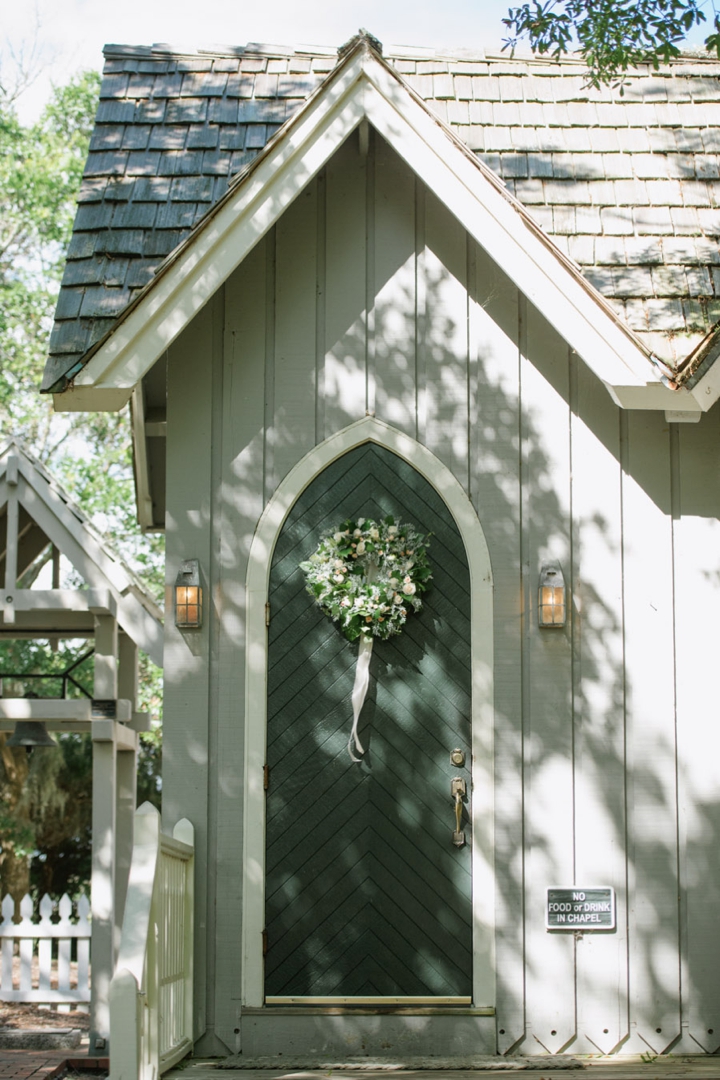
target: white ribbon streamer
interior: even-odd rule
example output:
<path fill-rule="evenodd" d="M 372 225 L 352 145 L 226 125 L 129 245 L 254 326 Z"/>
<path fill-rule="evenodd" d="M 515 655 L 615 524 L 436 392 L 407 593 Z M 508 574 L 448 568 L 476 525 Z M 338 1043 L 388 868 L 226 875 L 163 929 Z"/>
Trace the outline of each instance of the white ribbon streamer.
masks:
<path fill-rule="evenodd" d="M 369 668 L 373 645 L 372 635 L 361 635 L 359 646 L 354 685 L 351 698 L 353 707 L 353 725 L 348 745 L 348 752 L 352 760 L 359 763 L 362 759 L 355 756 L 352 749 L 353 743 L 360 754 L 364 755 L 365 751 L 360 742 L 357 729 L 358 729 L 359 717 L 365 700 L 369 682 Z M 377 577 L 378 567 L 374 560 L 368 564 L 365 576 L 368 583 L 374 582 Z"/>
<path fill-rule="evenodd" d="M 363 760 L 353 754 L 353 741 L 359 754 L 366 753 L 358 737 L 358 726 L 359 718 L 365 699 L 369 683 L 369 668 L 373 645 L 373 640 L 371 636 L 362 635 L 360 639 L 354 685 L 352 693 L 353 719 L 353 725 L 348 745 L 348 751 L 352 761 L 359 762 Z"/>

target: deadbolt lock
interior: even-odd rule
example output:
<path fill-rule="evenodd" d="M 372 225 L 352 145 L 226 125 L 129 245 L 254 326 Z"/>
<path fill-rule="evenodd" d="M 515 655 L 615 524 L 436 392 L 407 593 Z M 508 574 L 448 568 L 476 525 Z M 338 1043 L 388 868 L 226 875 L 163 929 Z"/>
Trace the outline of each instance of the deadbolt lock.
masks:
<path fill-rule="evenodd" d="M 465 754 L 460 748 L 455 748 L 451 753 L 450 760 L 453 765 L 457 767 L 461 767 L 465 765 Z"/>

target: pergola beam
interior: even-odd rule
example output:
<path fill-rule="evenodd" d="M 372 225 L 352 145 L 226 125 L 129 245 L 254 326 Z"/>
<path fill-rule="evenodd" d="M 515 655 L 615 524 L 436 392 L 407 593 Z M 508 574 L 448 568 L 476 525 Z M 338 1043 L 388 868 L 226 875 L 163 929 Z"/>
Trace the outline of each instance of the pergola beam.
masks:
<path fill-rule="evenodd" d="M 114 723 L 116 721 L 86 720 L 88 721 L 79 720 L 65 721 L 57 719 L 41 720 L 47 730 L 61 734 L 73 733 L 82 734 L 92 734 L 94 738 L 96 733 L 102 730 L 96 725 L 109 722 Z M 145 732 L 151 730 L 150 714 L 146 712 L 135 712 L 129 722 L 118 721 L 122 728 L 135 733 Z M 14 732 L 16 720 L 0 719 L 0 732 Z M 35 722 L 34 717 L 30 722 Z"/>
<path fill-rule="evenodd" d="M 53 721 L 62 722 L 66 725 L 74 722 L 95 723 L 108 718 L 93 716 L 93 702 L 90 698 L 67 699 L 45 698 L 0 698 L 0 719 L 14 723 L 20 720 L 36 721 L 47 723 Z M 116 713 L 114 720 L 127 723 L 133 719 L 133 703 L 126 699 L 115 699 Z"/>

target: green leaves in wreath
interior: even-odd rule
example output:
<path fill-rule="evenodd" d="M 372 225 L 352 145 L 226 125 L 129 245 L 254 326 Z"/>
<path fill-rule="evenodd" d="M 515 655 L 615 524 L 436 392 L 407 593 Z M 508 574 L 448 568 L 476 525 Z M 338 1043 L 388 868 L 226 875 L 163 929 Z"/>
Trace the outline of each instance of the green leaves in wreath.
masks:
<path fill-rule="evenodd" d="M 388 516 L 379 522 L 366 518 L 348 519 L 322 538 L 315 552 L 300 565 L 306 576 L 307 588 L 325 614 L 337 622 L 344 635 L 352 642 L 361 636 L 385 639 L 400 632 L 410 611 L 418 612 L 422 606 L 421 596 L 427 589 L 432 576 L 427 556 L 429 537 L 421 534 L 412 526 Z"/>

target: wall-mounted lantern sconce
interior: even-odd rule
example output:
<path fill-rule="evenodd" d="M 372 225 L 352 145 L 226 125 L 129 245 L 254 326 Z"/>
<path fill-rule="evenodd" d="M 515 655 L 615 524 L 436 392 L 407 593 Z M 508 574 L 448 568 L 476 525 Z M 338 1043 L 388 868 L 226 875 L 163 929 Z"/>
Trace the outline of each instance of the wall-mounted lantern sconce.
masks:
<path fill-rule="evenodd" d="M 564 577 L 558 564 L 544 564 L 541 569 L 538 596 L 538 623 L 541 628 L 560 628 L 566 625 L 566 594 Z"/>
<path fill-rule="evenodd" d="M 198 559 L 190 559 L 182 563 L 175 582 L 175 626 L 182 629 L 202 627 L 202 588 L 200 583 L 199 564 Z"/>

